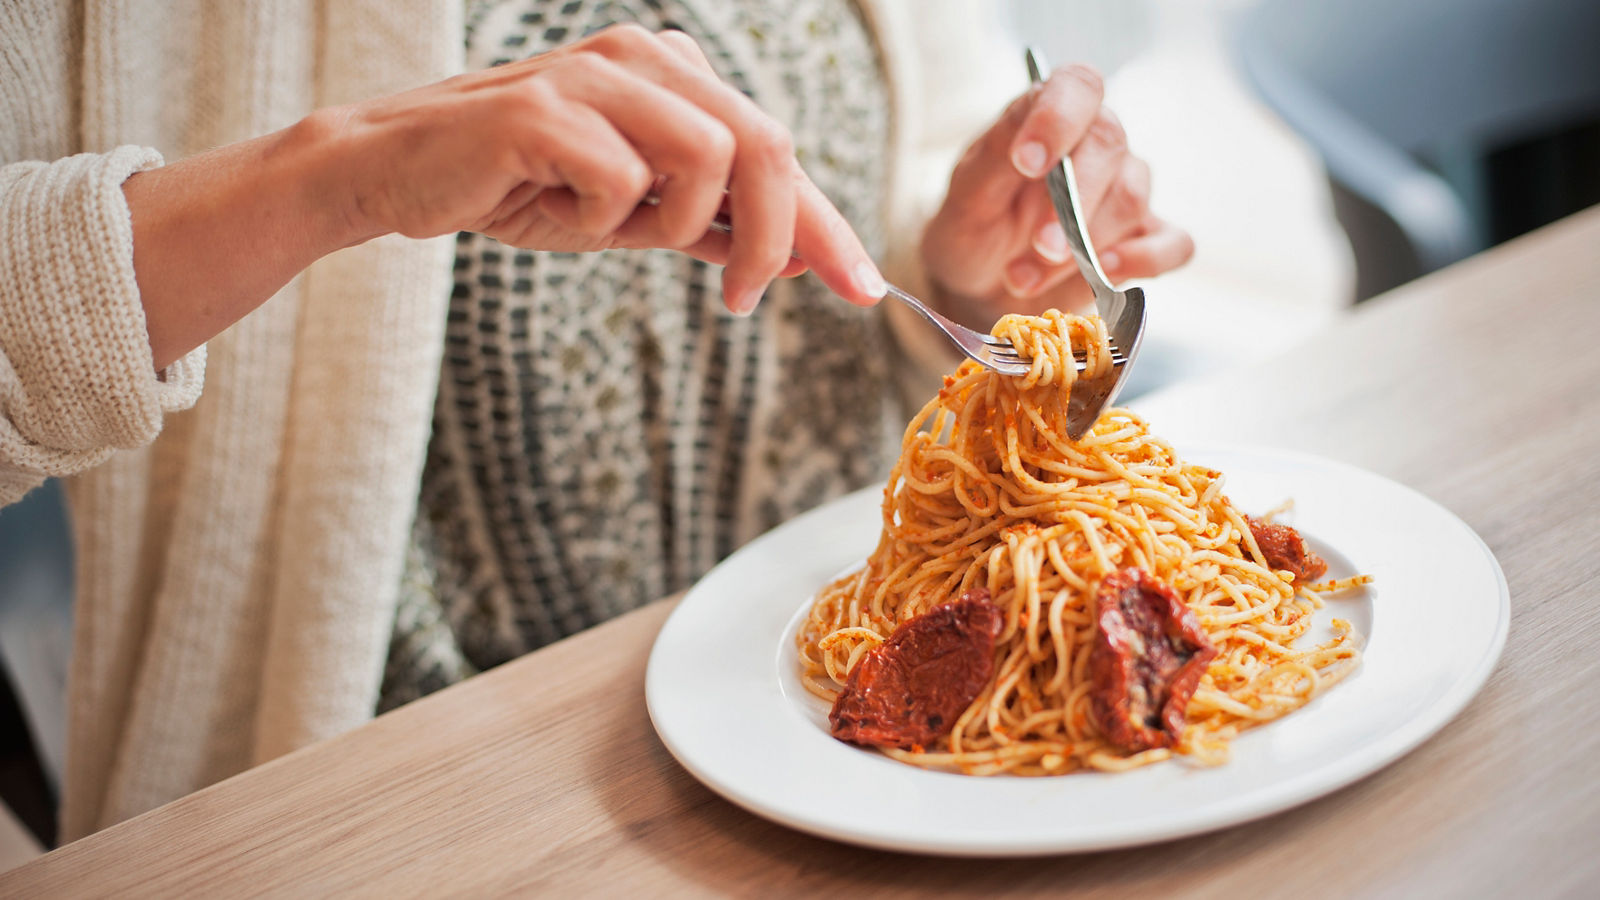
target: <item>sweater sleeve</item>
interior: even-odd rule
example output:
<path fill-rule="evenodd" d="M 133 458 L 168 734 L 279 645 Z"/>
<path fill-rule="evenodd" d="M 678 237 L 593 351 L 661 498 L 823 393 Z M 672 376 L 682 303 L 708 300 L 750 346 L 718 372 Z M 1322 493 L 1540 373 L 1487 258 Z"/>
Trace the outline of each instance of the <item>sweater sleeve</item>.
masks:
<path fill-rule="evenodd" d="M 48 477 L 70 475 L 101 463 L 117 449 L 146 445 L 159 433 L 165 413 L 192 407 L 204 382 L 204 346 L 163 370 L 155 371 L 134 271 L 131 217 L 120 185 L 131 174 L 161 165 L 161 155 L 148 148 L 124 146 L 105 154 L 83 154 L 51 162 L 21 162 L 0 167 L 0 506 L 11 503 Z"/>

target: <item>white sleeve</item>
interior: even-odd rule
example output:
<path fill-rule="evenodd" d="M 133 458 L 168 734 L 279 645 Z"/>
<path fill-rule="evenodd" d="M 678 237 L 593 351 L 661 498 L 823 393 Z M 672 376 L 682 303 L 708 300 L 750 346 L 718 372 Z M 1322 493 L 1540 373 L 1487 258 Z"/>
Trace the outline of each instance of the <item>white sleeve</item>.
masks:
<path fill-rule="evenodd" d="M 0 167 L 0 506 L 14 501 L 47 477 L 73 474 L 101 463 L 117 449 L 146 445 L 159 433 L 165 413 L 192 407 L 202 387 L 205 361 L 203 346 L 162 371 L 155 371 L 134 271 L 131 217 L 120 185 L 132 174 L 163 164 L 154 149 L 125 146 L 104 154 L 83 154 L 51 162 L 21 162 Z"/>

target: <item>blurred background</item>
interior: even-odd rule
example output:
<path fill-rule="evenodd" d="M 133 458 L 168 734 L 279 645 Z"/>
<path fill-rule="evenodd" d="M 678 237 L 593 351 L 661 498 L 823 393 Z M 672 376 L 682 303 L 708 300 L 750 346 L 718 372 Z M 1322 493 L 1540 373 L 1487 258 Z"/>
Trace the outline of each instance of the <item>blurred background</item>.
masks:
<path fill-rule="evenodd" d="M 1053 62 L 1090 61 L 1108 75 L 1108 102 L 1122 117 L 1132 149 L 1152 164 L 1155 210 L 1192 231 L 1198 251 L 1190 266 L 1159 279 L 1150 292 L 1150 362 L 1142 355 L 1137 390 L 1281 351 L 1350 305 L 1600 201 L 1600 1 L 1568 0 L 1004 0 L 1011 38 L 1043 47 Z"/>
<path fill-rule="evenodd" d="M 1150 284 L 1146 346 L 1123 401 L 1172 381 L 1271 355 L 1314 331 L 1351 300 L 1355 263 L 1333 213 L 1330 195 L 1314 151 L 1255 97 L 1232 61 L 1226 31 L 1240 4 L 1213 0 L 1136 0 L 1114 3 L 1091 0 L 1009 0 L 1009 33 L 1043 48 L 1053 65 L 1074 61 L 1091 62 L 1107 76 L 1107 103 L 1122 118 L 1131 150 L 1151 164 L 1153 206 L 1157 213 L 1191 231 L 1197 254 L 1189 265 Z"/>
<path fill-rule="evenodd" d="M 993 0 L 1014 48 L 1012 77 L 1020 77 L 1022 43 L 1040 45 L 1052 62 L 1089 61 L 1108 74 L 1108 101 L 1123 119 L 1132 149 L 1152 164 L 1156 211 L 1190 229 L 1198 248 L 1193 263 L 1151 285 L 1147 346 L 1127 396 L 1283 352 L 1353 304 L 1600 200 L 1600 0 Z M 41 838 L 54 831 L 53 796 L 61 762 L 66 655 L 70 646 L 70 549 L 59 487 L 53 484 L 0 513 L 0 822 L 0 852 L 11 827 L 7 807 Z"/>
<path fill-rule="evenodd" d="M 1158 280 L 1150 294 L 1149 365 L 1141 355 L 1138 390 L 1282 351 L 1346 307 L 1600 201 L 1600 2 L 1580 0 L 1004 0 L 1011 39 L 1044 47 L 1052 62 L 1087 61 L 1107 73 L 1107 101 L 1122 117 L 1132 148 L 1155 172 L 1154 207 L 1195 234 L 1195 263 Z"/>

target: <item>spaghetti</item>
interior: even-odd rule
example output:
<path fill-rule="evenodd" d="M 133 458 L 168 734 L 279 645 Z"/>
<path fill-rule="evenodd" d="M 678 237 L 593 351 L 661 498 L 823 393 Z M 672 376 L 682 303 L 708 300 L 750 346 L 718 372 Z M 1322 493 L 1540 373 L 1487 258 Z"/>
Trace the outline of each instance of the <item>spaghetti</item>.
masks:
<path fill-rule="evenodd" d="M 995 642 L 993 675 L 946 735 L 930 746 L 883 750 L 904 762 L 977 774 L 1060 774 L 1082 769 L 1120 770 L 1183 754 L 1206 764 L 1225 762 L 1230 740 L 1243 730 L 1297 710 L 1359 665 L 1358 640 L 1347 621 L 1333 620 L 1333 638 L 1314 647 L 1295 647 L 1322 603 L 1317 592 L 1366 583 L 1358 577 L 1308 587 L 1269 567 L 1245 517 L 1223 494 L 1221 473 L 1185 462 L 1133 412 L 1109 409 L 1080 442 L 1066 438 L 1067 400 L 1073 380 L 1107 373 L 1112 360 L 1101 320 L 1049 311 L 1041 317 L 1006 316 L 993 329 L 1033 364 L 1027 376 L 1004 376 L 966 361 L 910 423 L 884 493 L 882 536 L 865 566 L 822 589 L 797 637 L 803 683 L 817 695 L 834 700 L 854 666 L 905 623 L 972 590 L 984 590 L 1003 616 Z M 1187 705 L 1187 717 L 1172 748 L 1120 751 L 1097 727 L 1091 710 L 1090 657 L 1095 634 L 1095 591 L 1104 578 L 1125 567 L 1138 567 L 1175 591 L 1217 650 Z M 1083 374 L 1072 364 L 1075 347 L 1086 361 Z"/>

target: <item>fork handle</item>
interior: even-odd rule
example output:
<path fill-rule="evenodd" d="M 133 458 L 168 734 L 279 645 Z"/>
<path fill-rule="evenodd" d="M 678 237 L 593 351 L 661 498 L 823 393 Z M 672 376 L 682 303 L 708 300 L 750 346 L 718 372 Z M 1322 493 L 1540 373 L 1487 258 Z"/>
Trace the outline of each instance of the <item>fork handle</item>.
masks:
<path fill-rule="evenodd" d="M 1093 291 L 1097 301 L 1102 307 L 1111 300 L 1113 290 L 1100 264 L 1084 224 L 1087 220 L 1081 205 L 1073 166 L 1069 156 L 1063 156 L 1059 164 L 1049 169 L 1045 176 L 1046 186 L 1067 238 L 1068 244 L 1081 272 Z M 1042 53 L 1031 46 L 1024 51 L 1031 82 L 1038 85 L 1044 81 L 1044 65 Z"/>
<path fill-rule="evenodd" d="M 1051 169 L 1046 176 L 1047 187 L 1053 198 L 1062 197 L 1058 204 L 1070 210 L 1071 215 L 1060 216 L 1069 247 L 1082 273 L 1092 289 L 1098 302 L 1106 302 L 1114 292 L 1101 266 L 1086 229 L 1081 224 L 1086 218 L 1082 213 L 1075 177 L 1070 159 L 1064 157 L 1060 165 Z"/>

